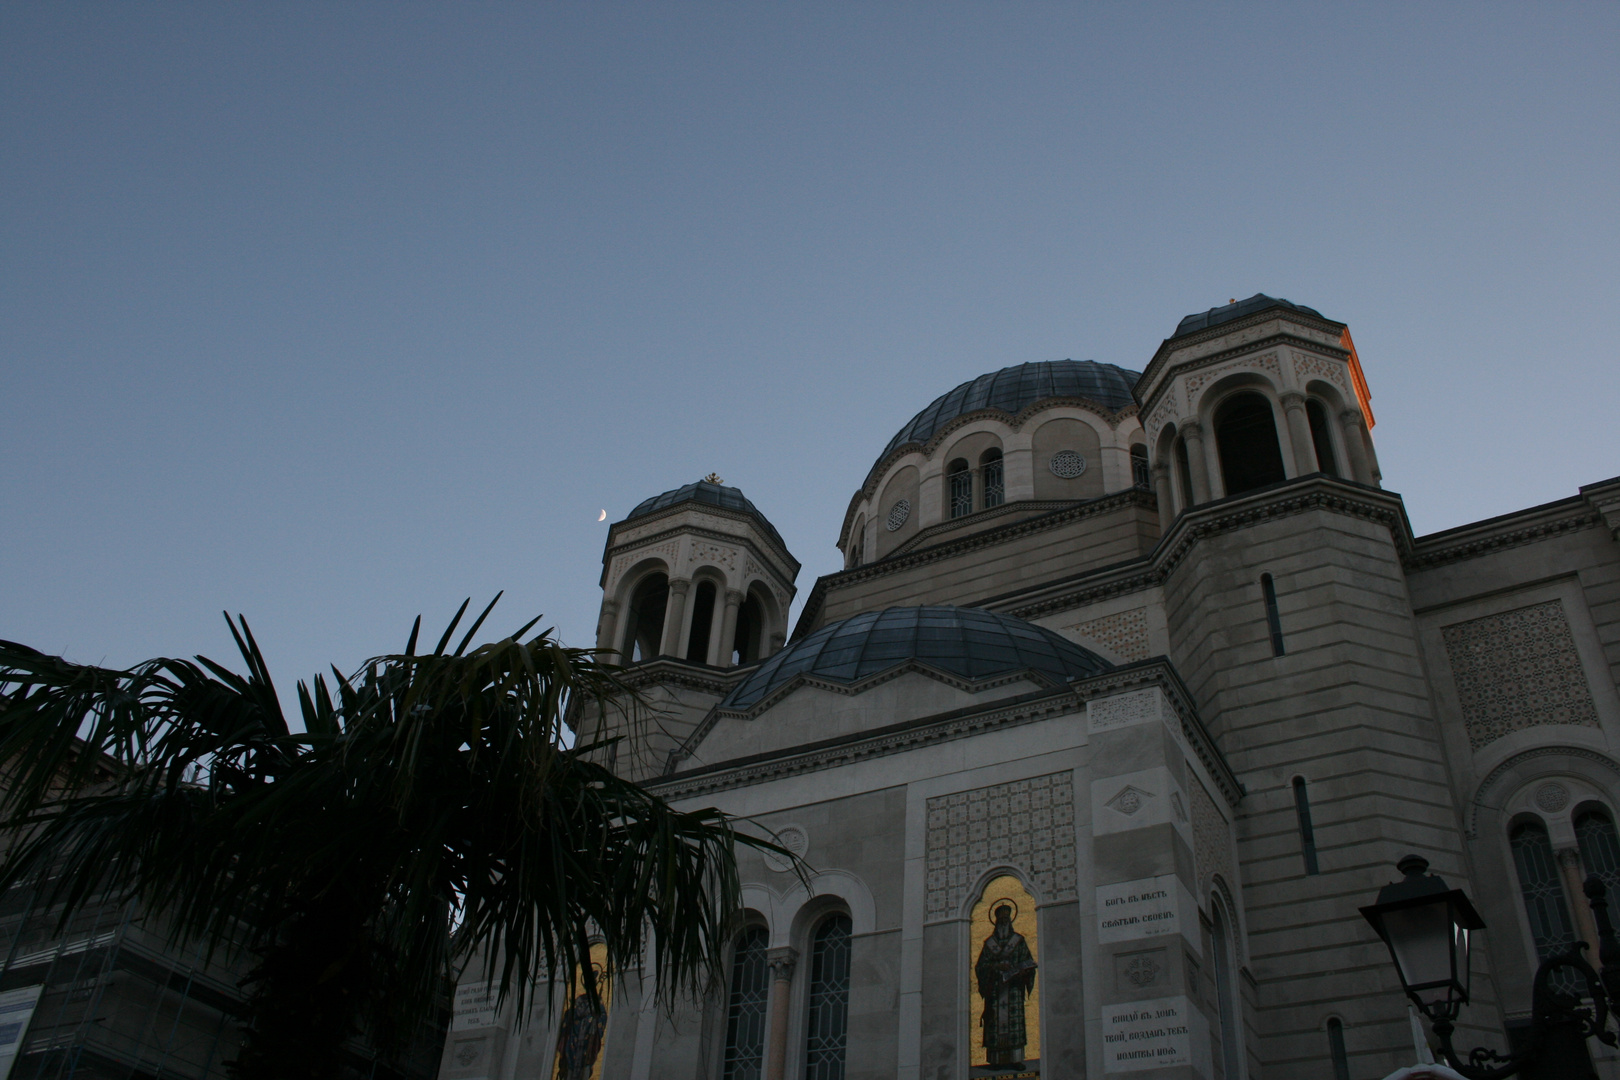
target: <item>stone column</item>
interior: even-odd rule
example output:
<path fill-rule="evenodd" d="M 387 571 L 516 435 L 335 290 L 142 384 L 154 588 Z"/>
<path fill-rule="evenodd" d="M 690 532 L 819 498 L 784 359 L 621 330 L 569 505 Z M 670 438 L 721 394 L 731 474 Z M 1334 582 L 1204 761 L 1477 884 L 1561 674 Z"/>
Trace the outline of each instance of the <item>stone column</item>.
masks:
<path fill-rule="evenodd" d="M 1167 531 L 1175 516 L 1170 470 L 1168 465 L 1159 461 L 1152 466 L 1153 485 L 1157 498 L 1161 532 Z"/>
<path fill-rule="evenodd" d="M 1363 434 L 1364 430 L 1360 414 L 1354 410 L 1345 410 L 1340 416 L 1342 440 L 1345 446 L 1353 479 L 1360 483 L 1371 485 L 1373 481 L 1366 451 L 1366 442 Z"/>
<path fill-rule="evenodd" d="M 1185 443 L 1189 464 L 1190 480 L 1193 492 L 1193 501 L 1195 505 L 1210 501 L 1211 493 L 1210 470 L 1205 452 L 1201 425 L 1195 420 L 1189 420 L 1177 426 Z"/>
<path fill-rule="evenodd" d="M 731 667 L 735 648 L 735 636 L 738 612 L 745 597 L 743 593 L 737 590 L 728 588 L 725 593 L 723 615 L 720 626 L 719 641 L 720 652 L 716 665 L 722 667 Z"/>
<path fill-rule="evenodd" d="M 1317 460 L 1306 408 L 1306 398 L 1301 392 L 1289 390 L 1282 393 L 1281 402 L 1284 407 L 1288 431 L 1292 448 L 1296 476 L 1310 474 L 1321 470 Z"/>
<path fill-rule="evenodd" d="M 1581 938 L 1589 947 L 1588 958 L 1596 958 L 1599 950 L 1599 938 L 1594 918 L 1586 901 L 1583 886 L 1584 878 L 1579 850 L 1575 848 L 1563 848 L 1555 852 L 1562 880 L 1576 928 Z"/>
<path fill-rule="evenodd" d="M 772 973 L 771 1012 L 765 1079 L 770 1080 L 784 1080 L 785 1075 L 792 978 L 798 954 L 796 949 L 786 946 L 772 949 L 767 953 L 767 962 Z"/>
<path fill-rule="evenodd" d="M 677 656 L 681 655 L 680 638 L 683 627 L 686 599 L 692 584 L 690 579 L 673 579 L 669 579 L 669 590 L 663 627 L 660 655 Z"/>
<path fill-rule="evenodd" d="M 603 599 L 597 632 L 597 649 L 600 654 L 613 649 L 618 623 L 619 602 L 611 599 Z M 617 659 L 603 656 L 602 659 Z"/>

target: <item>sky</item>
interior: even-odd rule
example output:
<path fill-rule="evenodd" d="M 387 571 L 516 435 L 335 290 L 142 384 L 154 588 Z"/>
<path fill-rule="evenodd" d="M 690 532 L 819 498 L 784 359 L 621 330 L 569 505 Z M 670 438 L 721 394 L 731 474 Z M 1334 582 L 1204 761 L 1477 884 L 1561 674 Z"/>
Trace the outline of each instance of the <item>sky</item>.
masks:
<path fill-rule="evenodd" d="M 1620 4 L 1423 4 L 91 4 L 0 4 L 0 636 L 81 661 L 124 666 L 155 655 L 233 655 L 221 611 L 245 614 L 282 684 L 402 647 L 413 618 L 438 629 L 462 601 L 506 593 L 489 625 L 501 634 L 539 614 L 572 645 L 593 643 L 606 527 L 647 497 L 717 471 L 768 515 L 802 563 L 799 596 L 840 563 L 835 541 L 850 497 L 891 435 L 933 398 L 977 374 L 1028 361 L 1090 358 L 1140 370 L 1183 315 L 1265 291 L 1349 324 L 1370 384 L 1384 486 L 1401 494 L 1419 534 L 1554 500 L 1620 472 L 1616 319 L 1620 307 Z"/>

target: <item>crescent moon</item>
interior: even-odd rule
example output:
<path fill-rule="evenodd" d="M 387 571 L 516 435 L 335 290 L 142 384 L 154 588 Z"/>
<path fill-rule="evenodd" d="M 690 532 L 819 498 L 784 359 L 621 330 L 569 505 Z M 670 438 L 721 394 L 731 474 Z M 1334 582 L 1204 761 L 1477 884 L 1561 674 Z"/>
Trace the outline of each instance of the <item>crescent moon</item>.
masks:
<path fill-rule="evenodd" d="M 605 509 L 602 509 L 598 517 L 598 521 L 605 521 L 607 514 Z"/>

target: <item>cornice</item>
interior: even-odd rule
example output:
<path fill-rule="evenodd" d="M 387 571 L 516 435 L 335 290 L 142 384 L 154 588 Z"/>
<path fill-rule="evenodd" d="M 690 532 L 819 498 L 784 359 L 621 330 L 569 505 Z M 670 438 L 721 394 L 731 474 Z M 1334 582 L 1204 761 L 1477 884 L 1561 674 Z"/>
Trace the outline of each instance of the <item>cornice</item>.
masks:
<path fill-rule="evenodd" d="M 921 549 L 890 555 L 862 566 L 820 576 L 811 590 L 790 638 L 794 642 L 806 634 L 810 625 L 819 615 L 832 585 L 842 586 L 884 576 L 1001 543 L 1007 540 L 1060 527 L 1073 521 L 1133 505 L 1157 510 L 1156 496 L 1146 489 L 1128 488 L 1027 519 Z"/>
<path fill-rule="evenodd" d="M 623 668 L 619 678 L 626 686 L 637 690 L 649 686 L 679 686 L 723 697 L 740 681 L 755 670 L 757 663 L 745 667 L 716 668 L 668 657 L 660 657 Z"/>
<path fill-rule="evenodd" d="M 761 529 L 754 515 L 694 501 L 686 501 L 634 518 L 629 518 L 613 523 L 610 529 L 603 556 L 603 580 L 612 555 L 628 547 L 642 545 L 681 532 L 693 533 L 734 542 L 747 542 L 747 538 L 736 534 L 707 532 L 698 528 L 677 526 L 630 542 L 616 543 L 614 538 L 621 530 L 657 522 L 661 519 L 689 512 L 711 515 L 749 525 L 752 531 L 764 539 L 768 548 L 777 554 L 769 555 L 755 549 L 765 559 L 778 558 L 786 565 L 792 565 L 794 578 L 802 564 L 781 544 L 776 543 L 768 533 Z M 791 586 L 791 577 L 787 583 Z"/>
<path fill-rule="evenodd" d="M 1221 363 L 1249 353 L 1275 347 L 1286 346 L 1317 351 L 1347 362 L 1350 356 L 1349 351 L 1338 345 L 1330 345 L 1313 339 L 1301 337 L 1283 330 L 1275 334 L 1245 342 L 1208 355 L 1173 363 L 1177 373 L 1183 374 Z M 1143 401 L 1140 411 L 1144 414 L 1151 413 L 1170 386 L 1170 379 L 1164 378 L 1152 387 L 1152 393 Z M 1148 373 L 1144 372 L 1143 378 L 1135 385 L 1137 389 L 1148 386 Z M 1275 309 L 1269 318 L 1277 318 Z M 1167 360 L 1160 370 L 1170 364 Z"/>
<path fill-rule="evenodd" d="M 846 683 L 800 673 L 745 710 L 725 708 L 717 704 L 669 756 L 667 770 L 673 772 L 679 762 L 688 758 L 721 719 L 733 719 L 750 722 L 800 688 L 809 686 L 843 696 L 855 696 L 909 673 L 919 674 L 968 693 L 976 693 L 1021 681 L 1043 684 L 1055 689 L 1059 686 L 1042 673 L 1029 669 L 1007 672 L 981 680 L 967 679 L 916 659 L 912 659 L 852 683 Z"/>
<path fill-rule="evenodd" d="M 670 538 L 685 536 L 693 536 L 742 547 L 758 557 L 759 562 L 770 569 L 790 595 L 796 593 L 795 579 L 801 564 L 789 554 L 784 557 L 793 570 L 792 576 L 786 576 L 777 561 L 781 556 L 769 554 L 753 543 L 750 537 L 687 525 L 672 525 L 671 527 L 630 541 L 614 544 L 610 532 L 609 545 L 604 548 L 599 586 L 605 588 L 612 561 L 615 556 L 643 547 L 651 546 Z M 737 515 L 745 521 L 748 515 Z"/>
<path fill-rule="evenodd" d="M 1245 330 L 1272 320 L 1285 320 L 1333 334 L 1336 340 L 1346 328 L 1346 324 L 1278 305 L 1269 307 L 1240 318 L 1182 336 L 1164 339 L 1136 383 L 1135 391 L 1151 386 L 1160 375 L 1172 353 Z M 1255 342 L 1248 342 L 1214 355 L 1229 356 L 1234 352 L 1248 350 L 1257 346 Z M 1137 392 L 1137 402 L 1148 412 L 1142 396 Z M 1314 347 L 1322 347 L 1322 343 L 1307 339 Z M 1282 334 L 1264 340 L 1279 340 L 1287 334 Z M 1206 358 L 1200 357 L 1196 363 L 1201 366 Z"/>
<path fill-rule="evenodd" d="M 1073 683 L 1066 687 L 1026 695 L 987 706 L 976 706 L 785 750 L 764 753 L 670 774 L 645 785 L 666 800 L 687 799 L 908 751 L 922 746 L 968 737 L 993 729 L 1012 727 L 1083 711 L 1086 700 L 1154 685 L 1163 690 L 1175 709 L 1183 737 L 1234 807 L 1245 791 L 1199 719 L 1189 693 L 1165 658 L 1158 657 Z"/>
<path fill-rule="evenodd" d="M 1602 514 L 1579 495 L 1417 539 L 1402 563 L 1408 571 L 1420 571 L 1554 538 L 1569 533 L 1604 525 Z"/>

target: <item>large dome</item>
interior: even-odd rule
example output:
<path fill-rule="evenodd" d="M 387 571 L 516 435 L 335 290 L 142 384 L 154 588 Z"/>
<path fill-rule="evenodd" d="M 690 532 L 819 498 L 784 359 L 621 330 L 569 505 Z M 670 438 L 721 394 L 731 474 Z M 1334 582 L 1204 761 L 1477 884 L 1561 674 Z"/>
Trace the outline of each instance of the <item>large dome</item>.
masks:
<path fill-rule="evenodd" d="M 938 398 L 921 411 L 893 437 L 880 456 L 880 462 L 898 448 L 909 443 L 923 444 L 952 420 L 975 411 L 991 409 L 1014 415 L 1039 401 L 1054 398 L 1082 398 L 1115 411 L 1133 403 L 1132 389 L 1141 374 L 1115 365 L 1089 361 L 1062 360 L 1014 365 L 965 382 Z"/>
<path fill-rule="evenodd" d="M 1011 616 L 973 608 L 926 606 L 896 607 L 857 615 L 828 625 L 776 653 L 731 692 L 721 705 L 730 708 L 749 708 L 802 672 L 829 681 L 852 683 L 914 659 L 970 680 L 1033 669 L 1060 682 L 1097 675 L 1113 667 L 1106 660 L 1051 631 Z"/>

